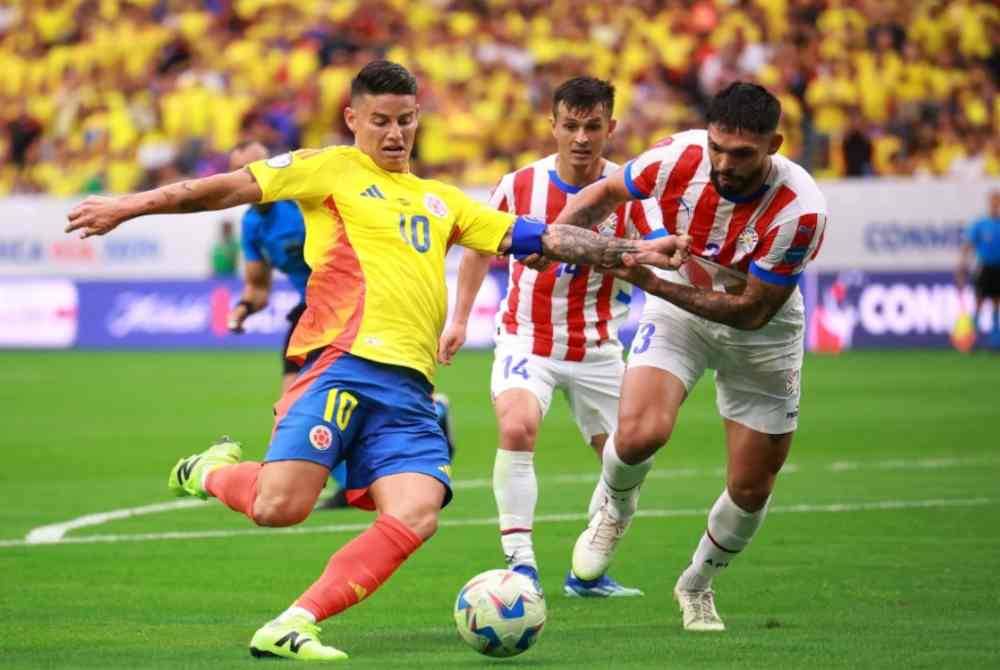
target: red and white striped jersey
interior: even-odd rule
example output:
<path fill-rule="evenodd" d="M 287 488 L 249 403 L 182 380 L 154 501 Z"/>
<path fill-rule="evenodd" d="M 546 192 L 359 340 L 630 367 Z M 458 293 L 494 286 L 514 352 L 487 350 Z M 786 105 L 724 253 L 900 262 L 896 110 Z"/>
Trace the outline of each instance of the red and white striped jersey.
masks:
<path fill-rule="evenodd" d="M 580 362 L 597 347 L 613 345 L 618 348 L 617 332 L 628 311 L 628 304 L 631 298 L 631 286 L 584 265 L 554 264 L 541 273 L 533 270 L 511 257 L 508 290 L 497 314 L 497 337 L 520 337 L 535 355 Z M 490 204 L 503 211 L 534 217 L 549 224 L 555 220 L 569 199 L 582 189 L 562 182 L 556 171 L 556 155 L 551 155 L 503 177 L 491 196 Z M 600 234 L 619 237 L 633 237 L 651 232 L 644 224 L 638 228 L 626 216 L 631 207 L 623 205 L 597 228 Z M 619 167 L 606 160 L 602 176 L 607 177 Z"/>
<path fill-rule="evenodd" d="M 718 290 L 744 283 L 749 273 L 767 282 L 785 285 L 796 283 L 806 264 L 815 257 L 822 243 L 828 215 L 825 199 L 812 177 L 799 165 L 780 155 L 772 155 L 770 172 L 759 192 L 739 201 L 722 198 L 711 182 L 707 130 L 689 130 L 668 138 L 625 165 L 625 183 L 632 195 L 642 201 L 633 203 L 632 219 L 647 228 L 662 229 L 671 234 L 688 234 L 692 237 L 691 259 L 680 272 L 693 285 Z"/>

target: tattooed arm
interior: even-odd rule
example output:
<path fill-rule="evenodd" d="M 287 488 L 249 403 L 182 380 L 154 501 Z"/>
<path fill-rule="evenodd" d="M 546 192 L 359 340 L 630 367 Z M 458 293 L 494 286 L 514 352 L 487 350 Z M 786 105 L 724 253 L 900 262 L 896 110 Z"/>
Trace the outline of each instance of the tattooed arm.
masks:
<path fill-rule="evenodd" d="M 669 236 L 651 240 L 633 240 L 600 236 L 595 232 L 568 226 L 547 225 L 541 236 L 542 255 L 548 258 L 576 264 L 592 265 L 599 268 L 630 268 L 644 264 L 667 269 L 678 269 L 688 257 L 689 236 Z M 513 242 L 513 226 L 510 226 L 496 253 L 503 254 L 509 253 Z"/>
<path fill-rule="evenodd" d="M 73 208 L 68 215 L 69 222 L 64 232 L 82 231 L 81 237 L 106 234 L 127 220 L 149 214 L 166 214 L 195 212 L 224 209 L 242 204 L 259 202 L 262 197 L 262 191 L 249 170 L 244 169 L 199 179 L 186 180 L 148 191 L 116 197 L 91 196 Z"/>
<path fill-rule="evenodd" d="M 663 280 L 645 267 L 631 267 L 613 273 L 652 294 L 698 316 L 742 330 L 756 330 L 765 326 L 789 298 L 795 289 L 795 285 L 777 285 L 763 281 L 751 274 L 742 293 L 732 294 L 703 289 Z"/>
<path fill-rule="evenodd" d="M 562 224 L 589 229 L 593 229 L 604 220 L 622 203 L 635 198 L 625 185 L 624 170 L 620 169 L 608 177 L 600 180 L 585 188 L 567 203 L 553 224 Z"/>
<path fill-rule="evenodd" d="M 624 265 L 622 258 L 624 254 L 637 254 L 640 250 L 639 241 L 616 238 L 605 238 L 591 231 L 567 226 L 548 226 L 541 239 L 543 255 L 548 258 L 575 264 L 584 264 L 602 267 L 619 267 Z"/>

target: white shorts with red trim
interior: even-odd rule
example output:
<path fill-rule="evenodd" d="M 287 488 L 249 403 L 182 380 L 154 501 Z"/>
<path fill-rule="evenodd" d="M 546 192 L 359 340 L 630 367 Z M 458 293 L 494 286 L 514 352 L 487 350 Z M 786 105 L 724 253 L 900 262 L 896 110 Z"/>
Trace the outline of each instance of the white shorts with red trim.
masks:
<path fill-rule="evenodd" d="M 547 414 L 554 390 L 560 388 L 564 393 L 581 434 L 588 443 L 594 435 L 611 433 L 616 425 L 621 381 L 625 369 L 620 346 L 603 345 L 598 353 L 589 353 L 584 361 L 564 361 L 532 354 L 531 340 L 512 337 L 498 338 L 491 376 L 491 394 L 494 399 L 509 389 L 524 389 L 530 391 L 538 400 L 543 418 Z"/>
<path fill-rule="evenodd" d="M 795 431 L 798 422 L 801 372 L 803 356 L 804 313 L 801 295 L 797 290 L 768 325 L 758 331 L 742 331 L 698 317 L 656 297 L 648 296 L 628 360 L 628 367 L 650 366 L 664 370 L 679 378 L 689 393 L 707 368 L 715 370 L 716 397 L 718 410 L 721 416 L 766 434 L 782 434 Z"/>

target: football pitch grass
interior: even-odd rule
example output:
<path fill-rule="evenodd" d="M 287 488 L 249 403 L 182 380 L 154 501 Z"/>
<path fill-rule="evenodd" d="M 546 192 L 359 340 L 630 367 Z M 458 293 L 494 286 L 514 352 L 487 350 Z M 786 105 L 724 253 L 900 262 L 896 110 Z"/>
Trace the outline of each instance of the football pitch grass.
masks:
<path fill-rule="evenodd" d="M 565 668 L 1000 668 L 1000 357 L 939 352 L 894 352 L 806 358 L 801 422 L 786 472 L 779 479 L 771 513 L 754 542 L 716 582 L 718 608 L 729 629 L 723 634 L 683 633 L 670 590 L 704 529 L 705 513 L 723 487 L 724 449 L 711 378 L 702 379 L 684 408 L 670 446 L 661 452 L 611 571 L 622 583 L 644 588 L 645 598 L 601 601 L 565 598 L 560 589 L 597 473 L 597 461 L 579 436 L 563 400 L 556 399 L 541 432 L 536 459 L 540 491 L 535 537 L 549 620 L 536 647 L 514 660 L 493 660 L 477 655 L 458 640 L 451 615 L 455 594 L 469 576 L 502 565 L 490 479 L 497 434 L 488 394 L 489 353 L 464 353 L 439 375 L 438 384 L 452 399 L 457 444 L 455 501 L 443 512 L 441 530 L 374 597 L 323 625 L 323 640 L 352 654 L 345 667 L 386 668 L 511 666 Z M 176 508 L 164 485 L 176 458 L 201 450 L 223 432 L 242 440 L 247 458 L 260 458 L 266 447 L 278 375 L 276 353 L 0 353 L 0 402 L 4 418 L 0 475 L 0 668 L 237 668 L 295 664 L 251 659 L 246 648 L 255 629 L 288 605 L 321 571 L 330 554 L 373 518 L 361 511 L 318 511 L 296 532 L 260 530 L 214 501 Z M 74 519 L 168 502 L 157 512 L 89 517 L 67 528 Z M 58 541 L 32 545 L 24 539 L 35 536 Z"/>

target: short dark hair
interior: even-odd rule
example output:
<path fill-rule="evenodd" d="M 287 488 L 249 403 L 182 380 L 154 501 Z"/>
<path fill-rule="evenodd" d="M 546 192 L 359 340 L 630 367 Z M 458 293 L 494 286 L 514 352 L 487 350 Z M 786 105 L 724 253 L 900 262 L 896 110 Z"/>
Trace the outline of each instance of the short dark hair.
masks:
<path fill-rule="evenodd" d="M 564 104 L 569 110 L 588 111 L 599 105 L 604 107 L 610 117 L 613 113 L 615 89 L 613 85 L 606 81 L 588 76 L 580 76 L 565 81 L 556 89 L 553 95 L 552 114 L 556 114 L 560 103 Z"/>
<path fill-rule="evenodd" d="M 760 85 L 744 82 L 734 82 L 711 98 L 706 115 L 707 124 L 714 124 L 731 131 L 745 131 L 762 135 L 776 132 L 781 114 L 781 106 L 777 98 Z"/>
<path fill-rule="evenodd" d="M 417 82 L 413 75 L 403 66 L 387 60 L 376 60 L 368 63 L 360 70 L 351 82 L 351 98 L 364 94 L 378 95 L 382 94 L 417 95 Z"/>

